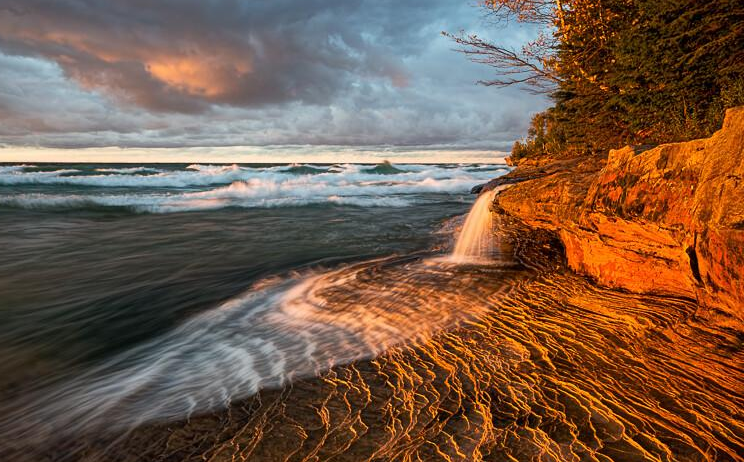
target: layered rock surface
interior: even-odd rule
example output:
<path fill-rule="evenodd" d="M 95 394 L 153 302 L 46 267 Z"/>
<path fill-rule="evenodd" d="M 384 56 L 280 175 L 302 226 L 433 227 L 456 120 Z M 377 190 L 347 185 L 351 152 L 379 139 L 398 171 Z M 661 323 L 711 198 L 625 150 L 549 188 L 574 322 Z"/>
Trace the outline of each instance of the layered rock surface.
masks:
<path fill-rule="evenodd" d="M 467 321 L 422 337 L 420 343 L 393 346 L 377 357 L 321 372 L 318 377 L 297 380 L 278 390 L 264 389 L 255 395 L 230 401 L 230 406 L 205 415 L 190 415 L 179 421 L 150 423 L 132 430 L 109 426 L 92 433 L 71 436 L 59 431 L 39 440 L 11 438 L 0 439 L 0 460 L 18 462 L 234 462 L 238 461 L 335 462 L 479 462 L 568 462 L 744 461 L 744 353 L 737 333 L 694 318 L 694 300 L 605 290 L 564 268 L 553 235 L 540 229 L 512 229 L 506 225 L 506 252 L 529 264 L 529 269 L 508 259 L 491 266 L 466 265 L 438 267 L 430 261 L 400 257 L 361 263 L 342 286 L 318 286 L 309 296 L 321 312 L 363 307 L 374 311 L 361 322 L 375 324 L 377 316 L 396 318 L 405 329 L 400 307 L 468 315 Z"/>
<path fill-rule="evenodd" d="M 744 330 L 744 284 L 741 275 L 744 270 L 744 107 L 728 110 L 722 129 L 707 139 L 663 145 L 647 150 L 628 147 L 610 152 L 607 159 L 585 158 L 552 162 L 548 159 L 524 162 L 503 181 L 525 180 L 496 196 L 493 207 L 497 211 L 518 218 L 530 226 L 548 229 L 556 233 L 564 245 L 567 262 L 573 270 L 593 278 L 600 284 L 639 293 L 654 293 L 696 299 L 700 308 L 696 314 L 726 326 Z M 493 182 L 484 189 L 496 186 L 498 182 Z"/>

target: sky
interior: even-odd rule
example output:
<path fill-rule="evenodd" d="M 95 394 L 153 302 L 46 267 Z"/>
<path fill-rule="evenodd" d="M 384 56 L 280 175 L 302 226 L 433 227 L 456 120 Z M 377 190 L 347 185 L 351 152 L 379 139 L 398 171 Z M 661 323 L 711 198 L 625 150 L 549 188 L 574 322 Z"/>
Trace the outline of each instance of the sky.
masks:
<path fill-rule="evenodd" d="M 531 115 L 547 106 L 545 99 L 517 88 L 497 89 L 475 84 L 493 74 L 487 66 L 470 62 L 441 31 L 476 33 L 516 48 L 530 38 L 530 30 L 487 23 L 474 0 L 33 0 L 1 0 L 0 5 L 0 162 L 39 161 L 104 162 L 274 162 L 390 160 L 432 162 L 491 160 L 525 134 Z"/>

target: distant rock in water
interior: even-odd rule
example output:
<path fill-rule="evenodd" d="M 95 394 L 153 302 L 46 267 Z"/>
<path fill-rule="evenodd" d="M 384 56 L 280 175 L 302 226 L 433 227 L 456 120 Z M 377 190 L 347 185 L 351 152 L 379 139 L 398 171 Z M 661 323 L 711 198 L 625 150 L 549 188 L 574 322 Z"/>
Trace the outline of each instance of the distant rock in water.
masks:
<path fill-rule="evenodd" d="M 563 243 L 568 263 L 573 270 L 593 277 L 601 284 L 641 293 L 656 293 L 698 300 L 699 308 L 696 315 L 738 330 L 744 329 L 744 233 L 744 107 L 728 110 L 722 129 L 709 138 L 640 149 L 629 147 L 611 151 L 607 159 L 589 158 L 562 160 L 540 159 L 537 165 L 523 165 L 499 182 L 508 181 L 510 177 L 532 177 L 496 197 L 494 208 L 519 219 L 530 226 L 555 232 Z"/>
<path fill-rule="evenodd" d="M 395 167 L 388 161 L 386 160 L 379 164 L 374 167 L 361 170 L 365 173 L 380 174 L 384 175 L 395 174 L 406 173 L 406 171 Z"/>

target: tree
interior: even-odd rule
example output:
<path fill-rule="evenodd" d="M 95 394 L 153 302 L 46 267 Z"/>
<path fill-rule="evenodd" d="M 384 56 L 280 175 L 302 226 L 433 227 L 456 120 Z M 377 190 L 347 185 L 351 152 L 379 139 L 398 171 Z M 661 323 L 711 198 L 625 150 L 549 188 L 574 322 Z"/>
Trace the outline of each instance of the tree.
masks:
<path fill-rule="evenodd" d="M 524 85 L 529 91 L 548 92 L 555 103 L 554 107 L 532 122 L 543 126 L 533 128 L 525 141 L 517 146 L 523 156 L 531 150 L 563 149 L 586 153 L 599 153 L 626 143 L 650 143 L 681 140 L 708 135 L 719 126 L 725 108 L 744 103 L 744 5 L 740 0 L 530 0 L 485 0 L 480 5 L 494 22 L 514 21 L 541 25 L 544 32 L 520 50 L 512 50 L 472 35 L 450 36 L 472 60 L 490 65 L 496 69 L 498 75 L 482 84 L 496 86 Z"/>
<path fill-rule="evenodd" d="M 469 57 L 472 61 L 488 65 L 496 69 L 497 75 L 491 80 L 478 82 L 484 85 L 501 87 L 519 84 L 525 85 L 533 91 L 542 92 L 551 91 L 561 80 L 556 68 L 555 55 L 556 41 L 554 28 L 556 21 L 561 22 L 563 17 L 562 9 L 563 0 L 485 0 L 481 5 L 486 11 L 487 16 L 495 23 L 514 21 L 541 25 L 546 29 L 533 41 L 523 46 L 521 50 L 511 49 L 488 41 L 476 35 L 471 35 L 443 33 L 461 46 L 460 50 Z"/>

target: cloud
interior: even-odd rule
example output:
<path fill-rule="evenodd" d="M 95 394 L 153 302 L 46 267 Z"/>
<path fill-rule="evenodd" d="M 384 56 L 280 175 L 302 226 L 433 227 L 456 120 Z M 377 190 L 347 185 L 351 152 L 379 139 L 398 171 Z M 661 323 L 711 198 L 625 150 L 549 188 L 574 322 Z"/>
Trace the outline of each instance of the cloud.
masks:
<path fill-rule="evenodd" d="M 6 50 L 43 57 L 57 62 L 66 74 L 88 89 L 102 89 L 126 101 L 152 110 L 183 112 L 206 110 L 209 103 L 249 106 L 290 101 L 323 102 L 349 85 L 351 75 L 387 78 L 393 85 L 404 86 L 407 79 L 398 54 L 392 52 L 390 38 L 379 34 L 394 34 L 395 41 L 406 40 L 416 25 L 399 24 L 399 29 L 391 29 L 391 25 L 364 27 L 364 11 L 381 11 L 385 6 L 402 14 L 413 13 L 391 1 L 382 0 L 374 9 L 365 9 L 366 3 L 354 0 L 243 2 L 232 0 L 195 0 L 144 2 L 137 0 L 101 1 L 61 0 L 9 0 L 0 11 L 0 42 Z"/>
<path fill-rule="evenodd" d="M 0 9 L 0 144 L 64 147 L 105 146 L 165 147 L 294 144 L 333 145 L 471 145 L 509 143 L 523 132 L 530 114 L 545 105 L 545 101 L 509 90 L 498 93 L 472 84 L 488 71 L 465 61 L 438 32 L 478 26 L 478 12 L 466 3 L 447 0 L 273 0 L 269 2 L 248 2 L 237 0 L 170 0 L 147 2 L 140 0 L 5 0 Z"/>

